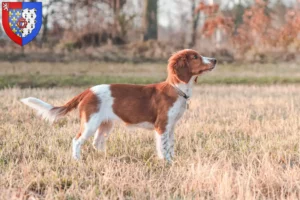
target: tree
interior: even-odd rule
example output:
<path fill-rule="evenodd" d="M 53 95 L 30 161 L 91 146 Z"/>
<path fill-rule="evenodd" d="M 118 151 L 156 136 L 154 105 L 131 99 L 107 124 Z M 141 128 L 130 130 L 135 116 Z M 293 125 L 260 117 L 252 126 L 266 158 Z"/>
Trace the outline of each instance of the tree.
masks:
<path fill-rule="evenodd" d="M 220 47 L 220 43 L 222 40 L 222 32 L 226 32 L 230 34 L 231 34 L 233 25 L 233 21 L 231 17 L 226 17 L 221 13 L 219 8 L 219 4 L 213 3 L 213 1 L 210 1 L 210 4 L 206 5 L 202 2 L 201 1 L 197 9 L 198 12 L 203 12 L 205 15 L 205 21 L 203 26 L 202 27 L 202 33 L 207 37 L 215 37 L 216 43 L 216 47 L 218 48 Z"/>
<path fill-rule="evenodd" d="M 150 39 L 154 39 L 156 40 L 158 35 L 157 20 L 157 4 L 158 0 L 147 0 L 145 1 L 144 18 L 144 26 L 145 30 L 144 35 L 144 41 L 146 41 Z"/>
<path fill-rule="evenodd" d="M 42 33 L 41 44 L 43 43 L 47 43 L 48 37 L 48 19 L 49 15 L 51 15 L 55 14 L 55 12 L 53 9 L 50 13 L 51 8 L 55 3 L 62 2 L 62 0 L 49 0 L 48 3 L 49 4 L 43 5 L 44 10 L 43 15 L 43 29 Z"/>
<path fill-rule="evenodd" d="M 197 12 L 196 9 L 196 0 L 192 0 L 191 5 L 192 21 L 192 30 L 191 41 L 189 45 L 190 48 L 194 46 L 196 42 L 197 34 L 197 30 L 199 19 L 200 12 Z"/>

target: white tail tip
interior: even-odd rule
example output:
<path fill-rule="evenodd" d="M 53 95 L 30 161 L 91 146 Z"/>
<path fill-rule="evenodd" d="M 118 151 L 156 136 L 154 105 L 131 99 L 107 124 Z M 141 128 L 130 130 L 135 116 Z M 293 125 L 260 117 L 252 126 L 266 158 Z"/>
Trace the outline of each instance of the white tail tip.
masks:
<path fill-rule="evenodd" d="M 49 112 L 53 107 L 53 106 L 39 99 L 33 97 L 30 97 L 26 98 L 20 99 L 21 102 L 30 107 L 36 110 L 38 114 L 38 115 L 42 116 L 42 118 L 50 122 L 51 123 L 53 123 L 56 117 L 56 116 L 52 114 Z"/>

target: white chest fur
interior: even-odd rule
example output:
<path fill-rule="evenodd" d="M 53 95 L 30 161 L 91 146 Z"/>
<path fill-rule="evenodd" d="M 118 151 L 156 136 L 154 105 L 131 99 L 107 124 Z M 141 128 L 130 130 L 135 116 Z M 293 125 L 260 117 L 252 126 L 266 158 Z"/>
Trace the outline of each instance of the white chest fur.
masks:
<path fill-rule="evenodd" d="M 181 117 L 186 109 L 186 105 L 187 101 L 185 98 L 181 97 L 179 97 L 175 102 L 171 108 L 169 109 L 168 114 L 168 125 L 174 125 Z"/>

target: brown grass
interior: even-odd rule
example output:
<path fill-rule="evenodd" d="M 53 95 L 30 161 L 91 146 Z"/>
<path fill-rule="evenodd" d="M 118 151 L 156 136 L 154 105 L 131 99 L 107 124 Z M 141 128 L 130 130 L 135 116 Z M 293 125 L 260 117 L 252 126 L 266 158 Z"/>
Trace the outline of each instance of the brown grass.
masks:
<path fill-rule="evenodd" d="M 56 105 L 60 105 L 82 90 L 77 88 L 62 89 L 58 88 L 48 89 L 29 89 L 21 90 L 16 88 L 0 90 L 0 187 L 1 199 L 10 199 L 12 195 L 18 199 L 32 197 L 39 199 L 222 199 L 300 199 L 300 90 L 299 86 L 289 85 L 287 86 L 265 86 L 261 87 L 249 86 L 202 86 L 195 89 L 190 108 L 178 124 L 175 132 L 176 138 L 176 157 L 172 165 L 168 165 L 156 159 L 153 133 L 142 129 L 127 129 L 121 124 L 117 125 L 108 141 L 106 154 L 98 152 L 92 148 L 91 140 L 85 143 L 82 149 L 82 161 L 78 162 L 71 159 L 71 141 L 77 132 L 79 127 L 77 113 L 72 113 L 67 117 L 52 126 L 36 117 L 31 110 L 20 103 L 19 98 L 33 96 L 40 98 Z"/>

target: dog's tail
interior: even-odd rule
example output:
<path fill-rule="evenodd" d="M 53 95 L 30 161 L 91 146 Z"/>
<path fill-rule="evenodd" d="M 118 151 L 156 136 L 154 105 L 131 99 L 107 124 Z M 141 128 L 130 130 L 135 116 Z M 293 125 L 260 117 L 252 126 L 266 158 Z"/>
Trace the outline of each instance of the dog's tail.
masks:
<path fill-rule="evenodd" d="M 76 108 L 85 96 L 89 91 L 89 90 L 90 89 L 86 90 L 69 101 L 64 105 L 62 106 L 56 107 L 41 100 L 33 97 L 29 97 L 27 98 L 21 99 L 21 103 L 22 102 L 28 106 L 36 110 L 38 114 L 39 115 L 44 119 L 52 123 L 57 119 L 65 115 L 69 112 Z"/>

